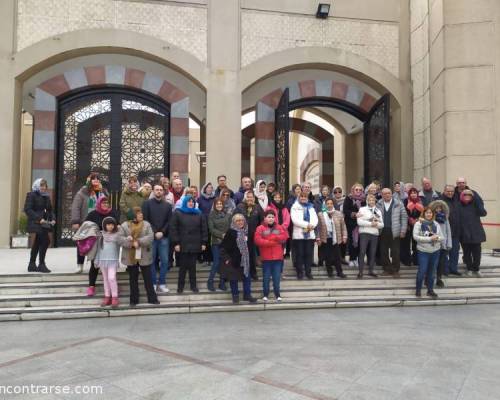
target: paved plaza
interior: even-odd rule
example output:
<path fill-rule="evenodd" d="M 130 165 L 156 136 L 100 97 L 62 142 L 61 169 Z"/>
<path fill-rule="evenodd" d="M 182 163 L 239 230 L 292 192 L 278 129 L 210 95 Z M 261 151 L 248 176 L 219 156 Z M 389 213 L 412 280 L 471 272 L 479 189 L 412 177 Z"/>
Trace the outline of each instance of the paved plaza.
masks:
<path fill-rule="evenodd" d="M 2 399 L 198 399 L 202 400 L 245 399 L 286 400 L 330 399 L 405 400 L 417 399 L 448 400 L 498 400 L 500 391 L 500 345 L 497 338 L 500 328 L 499 306 L 494 305 L 473 306 L 404 308 L 244 312 L 53 321 L 5 322 L 1 324 L 0 357 L 0 382 L 2 386 L 29 385 L 67 385 L 71 388 L 84 385 L 102 387 L 102 395 L 2 395 Z"/>

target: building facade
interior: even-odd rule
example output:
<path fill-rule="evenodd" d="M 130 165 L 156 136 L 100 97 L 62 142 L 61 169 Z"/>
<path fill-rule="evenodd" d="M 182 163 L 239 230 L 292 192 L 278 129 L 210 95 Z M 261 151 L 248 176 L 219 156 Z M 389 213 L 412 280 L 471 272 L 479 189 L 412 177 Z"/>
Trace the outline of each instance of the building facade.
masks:
<path fill-rule="evenodd" d="M 316 18 L 317 0 L 34 0 L 5 0 L 0 3 L 0 78 L 1 178 L 4 193 L 0 201 L 3 209 L 0 245 L 8 246 L 10 234 L 16 231 L 19 211 L 33 179 L 46 177 L 60 213 L 70 196 L 69 180 L 82 177 L 96 162 L 107 172 L 112 191 L 119 192 L 124 174 L 178 170 L 184 180 L 201 184 L 224 172 L 234 188 L 243 174 L 275 181 L 278 161 L 285 161 L 287 179 L 308 178 L 318 182 L 348 187 L 362 179 L 382 161 L 384 179 L 418 183 L 423 176 L 431 177 L 436 190 L 464 175 L 472 187 L 483 195 L 489 214 L 485 221 L 490 248 L 500 245 L 498 205 L 500 182 L 497 162 L 500 140 L 500 106 L 495 102 L 500 89 L 500 28 L 500 2 L 487 0 L 334 0 L 327 19 Z M 384 98 L 387 142 L 379 154 L 367 154 L 366 127 Z M 278 114 L 285 94 L 287 127 L 293 134 L 287 139 L 286 160 L 280 158 Z M 161 147 L 147 148 L 153 138 L 164 138 Z M 102 144 L 116 150 L 104 152 L 107 160 L 99 160 Z M 243 127 L 242 121 L 249 112 L 253 115 Z M 122 169 L 112 177 L 113 168 Z"/>

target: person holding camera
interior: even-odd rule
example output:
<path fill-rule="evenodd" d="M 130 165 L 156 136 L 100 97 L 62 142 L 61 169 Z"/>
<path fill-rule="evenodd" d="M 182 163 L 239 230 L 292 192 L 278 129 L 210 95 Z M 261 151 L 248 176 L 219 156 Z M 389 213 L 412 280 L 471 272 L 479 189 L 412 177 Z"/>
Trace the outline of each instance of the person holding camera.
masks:
<path fill-rule="evenodd" d="M 27 230 L 30 234 L 34 234 L 34 239 L 32 243 L 28 272 L 36 272 L 49 273 L 51 272 L 47 267 L 45 263 L 45 256 L 50 243 L 49 233 L 55 223 L 47 182 L 44 178 L 36 179 L 32 186 L 32 191 L 27 194 L 25 202 L 24 211 L 28 218 Z M 39 264 L 37 268 L 36 262 L 37 254 L 39 258 Z"/>

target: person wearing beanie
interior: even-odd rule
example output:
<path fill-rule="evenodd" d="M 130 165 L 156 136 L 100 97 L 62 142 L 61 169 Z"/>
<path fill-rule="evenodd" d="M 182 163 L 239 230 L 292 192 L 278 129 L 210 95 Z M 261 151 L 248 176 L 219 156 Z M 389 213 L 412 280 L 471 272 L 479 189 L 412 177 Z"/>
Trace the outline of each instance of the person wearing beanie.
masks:
<path fill-rule="evenodd" d="M 486 216 L 487 212 L 482 201 L 474 195 L 473 191 L 469 189 L 464 189 L 460 194 L 459 200 L 460 230 L 460 241 L 464 254 L 463 258 L 466 265 L 466 276 L 470 277 L 472 276 L 481 277 L 480 267 L 481 259 L 481 243 L 486 241 L 486 235 L 480 219 Z"/>
<path fill-rule="evenodd" d="M 264 212 L 264 219 L 262 223 L 256 230 L 254 240 L 256 245 L 259 249 L 262 262 L 263 274 L 263 302 L 268 301 L 269 293 L 269 286 L 271 275 L 273 282 L 273 290 L 276 301 L 281 301 L 280 286 L 280 279 L 283 261 L 283 247 L 288 237 L 288 233 L 286 229 L 277 222 L 277 216 L 275 210 L 269 209 Z"/>
<path fill-rule="evenodd" d="M 103 279 L 104 293 L 104 297 L 101 306 L 105 307 L 111 305 L 113 309 L 119 306 L 117 277 L 117 271 L 119 267 L 120 239 L 122 235 L 118 228 L 116 220 L 112 217 L 104 217 L 102 224 L 102 236 L 99 238 L 95 260 L 95 264 L 101 271 Z"/>

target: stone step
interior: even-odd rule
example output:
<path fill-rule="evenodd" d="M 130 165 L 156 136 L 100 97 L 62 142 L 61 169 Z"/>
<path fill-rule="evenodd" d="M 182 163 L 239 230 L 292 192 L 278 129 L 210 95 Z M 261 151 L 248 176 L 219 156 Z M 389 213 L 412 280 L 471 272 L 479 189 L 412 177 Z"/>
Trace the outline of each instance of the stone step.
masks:
<path fill-rule="evenodd" d="M 81 305 L 21 308 L 0 308 L 0 321 L 29 320 L 58 319 L 85 318 L 149 315 L 200 312 L 257 311 L 296 309 L 340 308 L 351 307 L 427 306 L 475 304 L 500 304 L 500 296 L 471 296 L 464 298 L 450 297 L 443 295 L 440 299 L 434 300 L 424 298 L 420 299 L 412 298 L 350 298 L 310 299 L 292 300 L 286 299 L 280 304 L 272 300 L 266 303 L 249 304 L 244 302 L 238 305 L 234 305 L 229 301 L 216 303 L 162 304 L 158 306 L 142 305 L 132 308 L 122 305 L 116 309 L 103 308 L 96 306 Z"/>
<path fill-rule="evenodd" d="M 414 287 L 398 288 L 383 288 L 379 287 L 371 290 L 357 288 L 331 289 L 326 288 L 313 290 L 306 288 L 292 290 L 282 289 L 282 295 L 288 299 L 328 298 L 333 299 L 340 297 L 344 300 L 358 298 L 389 298 L 414 297 Z M 48 306 L 81 305 L 99 305 L 102 299 L 102 293 L 90 298 L 81 293 L 63 293 L 61 294 L 45 294 L 0 296 L 0 308 L 7 308 Z M 206 290 L 194 295 L 187 289 L 184 294 L 180 295 L 176 293 L 159 294 L 160 301 L 171 304 L 187 302 L 191 303 L 227 301 L 231 299 L 230 293 L 219 292 L 213 293 Z M 437 290 L 440 295 L 445 296 L 463 297 L 474 296 L 500 296 L 500 287 L 477 286 L 475 287 L 463 287 L 457 288 L 449 287 Z M 252 292 L 255 297 L 262 297 L 262 289 L 254 287 Z M 122 291 L 120 295 L 121 302 L 128 302 L 128 292 Z"/>
<path fill-rule="evenodd" d="M 311 290 L 328 288 L 341 290 L 343 288 L 350 290 L 356 289 L 361 290 L 367 290 L 409 288 L 414 287 L 415 278 L 406 279 L 402 278 L 398 279 L 368 279 L 358 280 L 353 276 L 349 279 L 330 279 L 326 278 L 320 279 L 298 281 L 294 279 L 281 280 L 281 288 L 284 290 Z M 0 298 L 3 296 L 22 295 L 73 294 L 81 294 L 85 292 L 87 287 L 87 282 L 74 282 L 69 281 L 65 282 L 15 283 L 0 284 Z M 453 278 L 445 278 L 445 283 L 446 287 L 463 288 L 482 286 L 488 286 L 495 287 L 500 291 L 500 278 Z M 128 280 L 124 279 L 119 279 L 119 291 L 128 291 L 129 285 Z M 198 280 L 198 286 L 202 291 L 206 290 L 206 282 Z M 102 292 L 102 282 L 98 279 L 97 286 L 97 293 Z M 176 282 L 169 282 L 169 287 L 172 291 L 176 289 Z M 255 288 L 261 287 L 262 281 L 252 283 Z"/>

